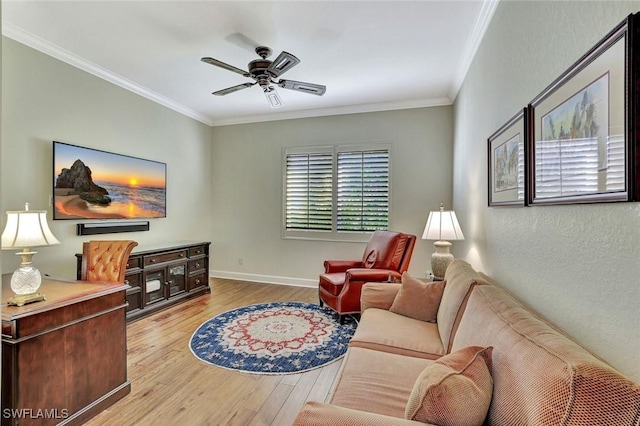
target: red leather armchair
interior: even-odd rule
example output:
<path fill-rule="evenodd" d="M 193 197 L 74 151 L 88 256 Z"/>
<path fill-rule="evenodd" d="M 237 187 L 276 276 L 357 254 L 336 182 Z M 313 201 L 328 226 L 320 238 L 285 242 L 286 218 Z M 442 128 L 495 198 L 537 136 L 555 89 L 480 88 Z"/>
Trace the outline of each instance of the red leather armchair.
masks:
<path fill-rule="evenodd" d="M 391 274 L 391 279 L 400 279 L 402 275 L 408 268 L 416 239 L 415 235 L 406 234 L 388 231 L 375 231 L 365 249 L 362 260 L 328 260 L 324 262 L 325 272 L 320 275 L 319 286 L 319 293 L 320 307 L 325 304 L 339 314 L 340 322 L 343 323 L 346 315 L 360 313 L 360 298 L 362 285 L 367 282 L 384 282 L 388 280 Z"/>

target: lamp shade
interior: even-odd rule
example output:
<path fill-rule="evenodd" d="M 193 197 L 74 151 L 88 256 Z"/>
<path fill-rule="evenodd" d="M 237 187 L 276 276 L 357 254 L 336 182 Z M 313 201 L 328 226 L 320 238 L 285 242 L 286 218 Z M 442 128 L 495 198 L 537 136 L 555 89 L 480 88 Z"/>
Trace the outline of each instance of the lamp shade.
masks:
<path fill-rule="evenodd" d="M 434 211 L 430 212 L 422 237 L 422 239 L 431 240 L 463 240 L 464 236 L 461 230 L 458 220 L 454 211 L 444 211 L 444 206 L 442 203 L 441 206 L 440 211 Z"/>
<path fill-rule="evenodd" d="M 54 245 L 60 243 L 50 230 L 46 218 L 46 211 L 28 210 L 28 203 L 23 211 L 7 211 L 7 222 L 1 238 L 1 245 L 2 249 L 15 249 Z"/>

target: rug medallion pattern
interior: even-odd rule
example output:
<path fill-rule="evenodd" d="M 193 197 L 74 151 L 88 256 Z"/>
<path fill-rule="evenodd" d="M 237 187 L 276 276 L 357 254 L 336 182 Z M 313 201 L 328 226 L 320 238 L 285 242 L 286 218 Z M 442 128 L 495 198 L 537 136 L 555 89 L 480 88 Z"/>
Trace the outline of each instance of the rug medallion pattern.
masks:
<path fill-rule="evenodd" d="M 299 302 L 278 302 L 246 306 L 223 313 L 205 322 L 193 333 L 190 344 L 190 348 L 194 355 L 205 362 L 225 368 L 251 373 L 266 374 L 282 374 L 302 372 L 323 366 L 340 358 L 345 354 L 350 339 L 356 327 L 355 321 L 349 318 L 345 324 L 340 325 L 334 312 L 316 305 Z"/>

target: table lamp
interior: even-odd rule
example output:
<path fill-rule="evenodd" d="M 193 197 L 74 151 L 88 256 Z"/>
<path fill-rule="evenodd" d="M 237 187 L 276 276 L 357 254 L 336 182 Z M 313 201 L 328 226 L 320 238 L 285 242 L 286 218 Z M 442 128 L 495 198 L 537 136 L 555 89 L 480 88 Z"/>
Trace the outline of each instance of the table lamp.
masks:
<path fill-rule="evenodd" d="M 22 258 L 20 266 L 13 274 L 11 280 L 11 288 L 15 294 L 7 301 L 8 305 L 15 305 L 20 306 L 29 303 L 45 300 L 45 295 L 37 293 L 41 283 L 41 274 L 32 264 L 32 258 L 37 252 L 31 250 L 32 247 L 37 247 L 61 244 L 49 229 L 46 218 L 47 211 L 29 210 L 29 203 L 25 203 L 25 211 L 7 211 L 7 222 L 1 237 L 1 246 L 3 250 L 23 249 L 16 254 Z"/>
<path fill-rule="evenodd" d="M 428 217 L 428 219 L 421 239 L 434 240 L 435 251 L 432 255 L 431 260 L 431 264 L 432 272 L 436 280 L 442 280 L 449 264 L 454 260 L 454 256 L 450 253 L 449 249 L 452 244 L 446 240 L 463 240 L 464 236 L 461 229 L 454 211 L 444 211 L 444 204 L 441 203 L 439 211 L 431 211 Z"/>

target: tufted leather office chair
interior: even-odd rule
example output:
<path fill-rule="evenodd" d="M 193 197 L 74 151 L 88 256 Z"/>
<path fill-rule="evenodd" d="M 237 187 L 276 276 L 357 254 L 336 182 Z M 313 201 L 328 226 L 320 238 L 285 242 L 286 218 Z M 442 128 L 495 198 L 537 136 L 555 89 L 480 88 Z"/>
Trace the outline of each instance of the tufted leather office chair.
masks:
<path fill-rule="evenodd" d="M 81 275 L 81 280 L 95 282 L 99 281 L 104 282 L 124 282 L 126 267 L 130 253 L 139 244 L 131 240 L 100 240 L 98 241 L 89 241 L 83 243 L 83 249 Z"/>
<path fill-rule="evenodd" d="M 346 315 L 360 313 L 360 298 L 362 285 L 367 282 L 384 282 L 391 278 L 395 280 L 401 279 L 402 273 L 408 269 L 416 239 L 415 235 L 401 233 L 389 231 L 375 231 L 366 246 L 362 260 L 328 260 L 324 261 L 325 273 L 320 275 L 319 286 L 319 297 L 321 307 L 325 304 L 339 314 L 340 323 L 344 322 Z"/>

